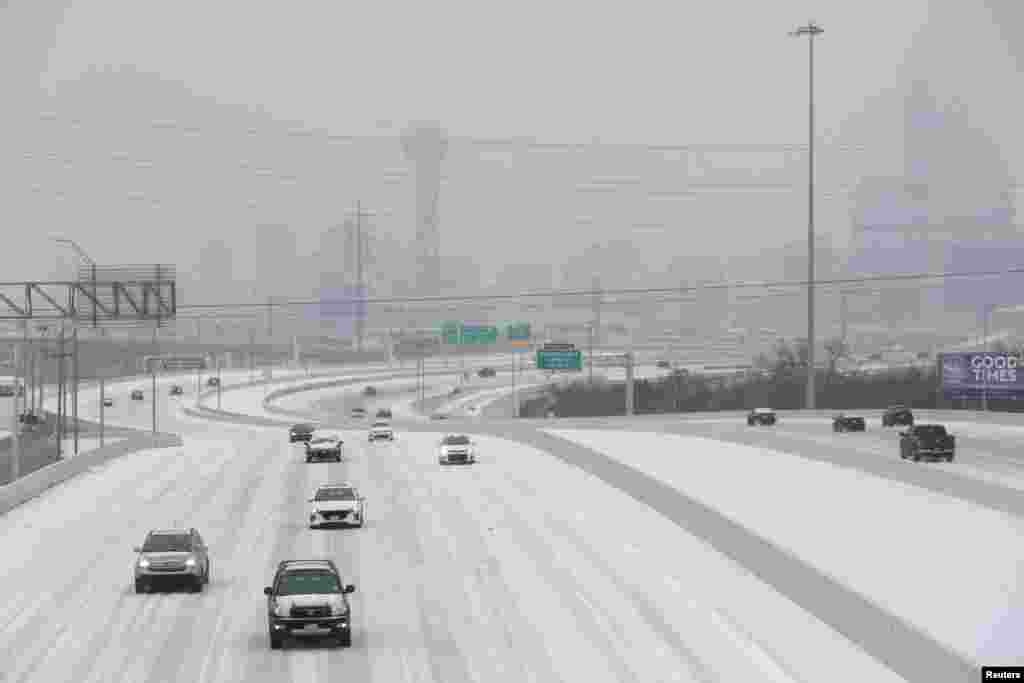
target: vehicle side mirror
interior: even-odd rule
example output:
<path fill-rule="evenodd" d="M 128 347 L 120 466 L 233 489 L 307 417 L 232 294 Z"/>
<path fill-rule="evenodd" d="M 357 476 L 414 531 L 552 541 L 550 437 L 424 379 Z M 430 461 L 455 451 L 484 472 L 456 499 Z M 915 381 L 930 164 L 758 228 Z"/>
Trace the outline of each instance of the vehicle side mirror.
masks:
<path fill-rule="evenodd" d="M 356 589 L 354 585 L 349 584 L 345 586 L 343 591 L 345 594 L 349 594 L 354 593 Z"/>
<path fill-rule="evenodd" d="M 142 548 L 140 547 L 134 547 L 133 550 L 133 552 L 140 553 L 142 552 Z"/>
<path fill-rule="evenodd" d="M 265 595 L 270 596 L 274 593 L 272 587 L 266 586 L 263 591 Z"/>

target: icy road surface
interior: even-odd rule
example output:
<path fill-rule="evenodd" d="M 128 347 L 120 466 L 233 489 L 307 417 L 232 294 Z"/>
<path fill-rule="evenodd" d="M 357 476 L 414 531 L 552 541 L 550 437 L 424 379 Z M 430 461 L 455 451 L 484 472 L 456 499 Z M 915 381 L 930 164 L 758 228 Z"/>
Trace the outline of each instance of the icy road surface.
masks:
<path fill-rule="evenodd" d="M 62 485 L 0 519 L 4 543 L 30 552 L 0 554 L 0 651 L 4 652 L 3 681 L 356 681 L 461 683 L 465 681 L 587 682 L 756 680 L 763 681 L 827 680 L 838 671 L 854 680 L 884 683 L 900 679 L 811 616 L 644 505 L 532 448 L 487 436 L 477 437 L 482 462 L 470 468 L 439 468 L 436 462 L 436 433 L 406 433 L 394 444 L 365 444 L 362 432 L 346 434 L 346 462 L 306 465 L 300 447 L 287 445 L 284 430 L 215 424 L 201 436 L 186 436 L 186 446 L 128 455 Z M 263 590 L 278 560 L 312 556 L 332 556 L 358 590 L 354 597 L 355 631 L 352 649 L 335 649 L 307 643 L 281 651 L 268 650 Z M 211 547 L 212 583 L 203 593 L 134 594 L 131 584 L 132 549 L 149 529 L 171 525 L 197 526 Z M 318 483 L 352 480 L 368 498 L 368 522 L 364 529 L 308 530 L 305 499 Z"/>

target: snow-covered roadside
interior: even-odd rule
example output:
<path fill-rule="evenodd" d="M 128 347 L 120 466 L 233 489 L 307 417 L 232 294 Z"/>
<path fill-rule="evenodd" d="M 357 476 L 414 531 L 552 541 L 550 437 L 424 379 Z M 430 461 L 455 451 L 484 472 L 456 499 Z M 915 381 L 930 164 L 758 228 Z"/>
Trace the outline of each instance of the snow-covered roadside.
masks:
<path fill-rule="evenodd" d="M 649 507 L 597 479 L 528 446 L 499 438 L 475 435 L 480 461 L 472 473 L 451 482 L 452 474 L 432 476 L 433 498 L 457 496 L 479 525 L 489 547 L 533 609 L 538 621 L 545 622 L 545 599 L 563 604 L 578 600 L 587 615 L 608 628 L 611 646 L 645 654 L 631 659 L 633 680 L 753 680 L 769 682 L 829 680 L 891 682 L 903 680 L 842 636 L 738 566 Z M 421 453 L 417 466 L 427 467 L 432 456 L 432 435 L 408 434 L 408 453 Z M 605 653 L 586 638 L 567 638 L 564 646 L 579 649 L 580 657 L 603 665 Z M 520 500 L 513 514 L 500 515 L 502 500 Z M 586 622 L 566 626 L 566 635 L 579 632 Z M 531 560 L 527 563 L 513 561 L 518 555 Z"/>
<path fill-rule="evenodd" d="M 1024 573 L 1023 520 L 908 485 L 771 450 L 695 437 L 637 432 L 545 430 L 612 457 L 674 487 L 791 552 L 813 566 L 898 615 L 970 660 L 1024 663 L 1017 636 L 1024 625 L 1024 587 L 1018 579 Z"/>

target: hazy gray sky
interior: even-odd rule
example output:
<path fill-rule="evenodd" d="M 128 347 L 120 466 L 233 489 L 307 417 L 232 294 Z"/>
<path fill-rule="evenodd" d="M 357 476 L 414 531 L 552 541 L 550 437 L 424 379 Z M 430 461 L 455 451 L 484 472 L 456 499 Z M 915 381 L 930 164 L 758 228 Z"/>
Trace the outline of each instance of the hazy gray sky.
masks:
<path fill-rule="evenodd" d="M 787 37 L 786 32 L 812 18 L 827 29 L 817 53 L 822 131 L 836 128 L 849 113 L 859 111 L 863 98 L 894 82 L 911 41 L 929 16 L 928 0 L 807 0 L 684 2 L 665 0 L 618 2 L 520 0 L 516 3 L 442 0 L 427 2 L 265 2 L 250 0 L 181 0 L 171 3 L 136 0 L 71 1 L 58 28 L 45 79 L 50 84 L 75 77 L 90 66 L 130 64 L 184 80 L 197 90 L 231 101 L 263 104 L 274 113 L 343 131 L 366 132 L 386 123 L 429 117 L 440 119 L 453 133 L 477 135 L 523 134 L 558 139 L 600 138 L 627 141 L 801 141 L 806 135 L 807 42 Z"/>

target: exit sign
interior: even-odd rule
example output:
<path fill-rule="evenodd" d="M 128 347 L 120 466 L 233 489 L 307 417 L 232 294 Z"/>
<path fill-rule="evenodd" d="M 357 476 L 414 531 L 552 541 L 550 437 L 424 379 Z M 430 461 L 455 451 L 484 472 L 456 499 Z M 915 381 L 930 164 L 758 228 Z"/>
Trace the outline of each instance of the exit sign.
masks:
<path fill-rule="evenodd" d="M 577 350 L 575 351 L 548 351 L 542 350 L 537 352 L 536 367 L 541 370 L 565 370 L 578 371 L 582 370 L 582 352 Z"/>

